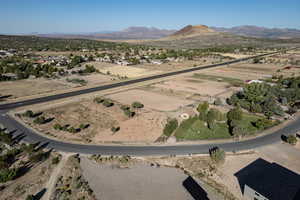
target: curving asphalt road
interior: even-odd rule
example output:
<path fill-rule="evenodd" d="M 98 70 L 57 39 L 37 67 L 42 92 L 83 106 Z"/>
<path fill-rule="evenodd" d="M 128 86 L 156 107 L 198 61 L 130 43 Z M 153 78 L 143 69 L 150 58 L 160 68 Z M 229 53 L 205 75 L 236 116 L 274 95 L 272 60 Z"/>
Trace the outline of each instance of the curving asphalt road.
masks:
<path fill-rule="evenodd" d="M 47 138 L 26 127 L 19 122 L 15 120 L 7 114 L 9 110 L 27 105 L 31 105 L 74 96 L 88 93 L 98 91 L 109 89 L 141 82 L 175 75 L 194 71 L 226 65 L 264 56 L 279 53 L 278 52 L 270 53 L 236 60 L 219 64 L 210 65 L 163 74 L 137 79 L 122 82 L 113 84 L 96 87 L 77 91 L 33 99 L 12 103 L 4 104 L 0 105 L 0 123 L 4 125 L 8 130 L 12 131 L 15 138 L 21 140 L 28 142 L 40 142 L 50 148 L 60 151 L 69 152 L 89 154 L 116 155 L 183 155 L 201 153 L 207 153 L 210 148 L 217 146 L 213 143 L 209 144 L 170 145 L 147 145 L 143 146 L 131 145 L 88 145 L 68 143 Z M 293 133 L 300 130 L 300 120 L 299 118 L 285 127 L 271 134 L 245 141 L 237 142 L 229 142 L 218 144 L 217 145 L 227 151 L 234 151 L 247 150 L 281 141 L 281 135 L 288 135 L 289 133 Z"/>

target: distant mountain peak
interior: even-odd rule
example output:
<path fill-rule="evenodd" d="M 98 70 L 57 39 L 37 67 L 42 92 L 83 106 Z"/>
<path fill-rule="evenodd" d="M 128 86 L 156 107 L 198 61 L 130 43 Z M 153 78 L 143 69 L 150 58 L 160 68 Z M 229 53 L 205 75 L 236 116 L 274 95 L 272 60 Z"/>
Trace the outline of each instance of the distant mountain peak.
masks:
<path fill-rule="evenodd" d="M 205 25 L 188 25 L 171 35 L 171 37 L 192 37 L 200 35 L 211 34 L 213 34 L 217 32 Z"/>

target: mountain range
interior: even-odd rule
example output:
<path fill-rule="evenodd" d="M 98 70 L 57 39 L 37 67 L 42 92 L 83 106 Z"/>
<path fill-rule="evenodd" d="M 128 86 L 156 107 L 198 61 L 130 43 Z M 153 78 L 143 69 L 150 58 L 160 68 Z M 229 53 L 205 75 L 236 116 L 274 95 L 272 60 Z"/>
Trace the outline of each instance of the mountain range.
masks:
<path fill-rule="evenodd" d="M 296 29 L 282 28 L 270 28 L 255 26 L 246 25 L 244 26 L 238 26 L 230 28 L 216 27 L 210 27 L 213 29 L 219 32 L 226 32 L 238 35 L 246 36 L 251 37 L 265 38 L 284 39 L 296 38 L 300 38 L 300 30 Z"/>
<path fill-rule="evenodd" d="M 199 25 L 195 26 L 189 25 L 179 30 L 174 30 L 162 29 L 151 27 L 144 27 L 140 26 L 132 27 L 119 31 L 103 32 L 88 33 L 70 34 L 61 34 L 57 33 L 53 34 L 34 34 L 43 37 L 50 37 L 73 38 L 98 39 L 117 40 L 137 40 L 154 39 L 158 39 L 166 37 L 178 36 L 189 37 L 197 34 L 200 29 L 201 34 L 214 34 L 217 32 L 221 32 L 250 37 L 264 38 L 281 39 L 300 38 L 300 30 L 296 29 L 280 28 L 270 28 L 245 25 L 247 26 L 238 26 L 230 28 L 216 27 L 208 27 L 204 25 Z"/>

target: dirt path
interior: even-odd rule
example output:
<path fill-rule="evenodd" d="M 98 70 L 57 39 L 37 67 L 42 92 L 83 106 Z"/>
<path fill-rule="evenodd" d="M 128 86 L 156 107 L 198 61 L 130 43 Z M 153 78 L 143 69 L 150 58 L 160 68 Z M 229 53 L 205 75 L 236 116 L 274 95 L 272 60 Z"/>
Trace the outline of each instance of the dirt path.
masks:
<path fill-rule="evenodd" d="M 65 165 L 70 155 L 71 154 L 62 153 L 62 157 L 59 163 L 53 171 L 49 179 L 44 188 L 46 189 L 46 192 L 41 200 L 49 200 L 52 193 L 53 193 L 58 176 L 60 173 L 62 169 Z"/>

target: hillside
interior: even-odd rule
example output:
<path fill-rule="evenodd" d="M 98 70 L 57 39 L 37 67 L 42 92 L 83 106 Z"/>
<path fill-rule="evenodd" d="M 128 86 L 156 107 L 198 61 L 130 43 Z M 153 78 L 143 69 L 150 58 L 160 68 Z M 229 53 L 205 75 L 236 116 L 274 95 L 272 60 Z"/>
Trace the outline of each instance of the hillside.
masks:
<path fill-rule="evenodd" d="M 219 32 L 225 32 L 234 34 L 239 35 L 254 37 L 263 38 L 279 38 L 283 39 L 292 38 L 300 38 L 300 30 L 296 29 L 289 29 L 271 28 L 252 26 L 247 25 L 245 26 L 238 26 L 230 28 L 216 27 L 211 27 L 211 29 L 212 29 Z"/>
<path fill-rule="evenodd" d="M 160 47 L 167 48 L 179 49 L 186 48 L 186 49 L 215 47 L 232 46 L 244 47 L 253 46 L 263 46 L 267 47 L 276 46 L 294 46 L 299 45 L 300 39 L 272 39 L 260 38 L 248 37 L 234 34 L 230 33 L 218 32 L 213 29 L 208 27 L 204 25 L 199 25 L 195 26 L 189 25 L 171 35 L 157 40 L 145 41 L 142 44 Z"/>
<path fill-rule="evenodd" d="M 211 35 L 218 34 L 217 32 L 212 29 L 211 30 L 208 26 L 202 25 L 198 25 L 192 26 L 194 25 L 189 25 L 169 36 L 168 38 L 172 39 L 175 38 L 192 37 L 204 35 Z"/>
<path fill-rule="evenodd" d="M 77 38 L 92 39 L 96 39 L 117 40 L 127 40 L 152 39 L 156 39 L 160 38 L 165 37 L 175 32 L 175 30 L 160 29 L 153 27 L 147 28 L 149 27 L 129 27 L 129 28 L 119 31 L 110 32 L 106 33 L 96 33 L 76 34 L 46 34 L 40 35 L 38 36 L 47 37 L 68 38 Z"/>

